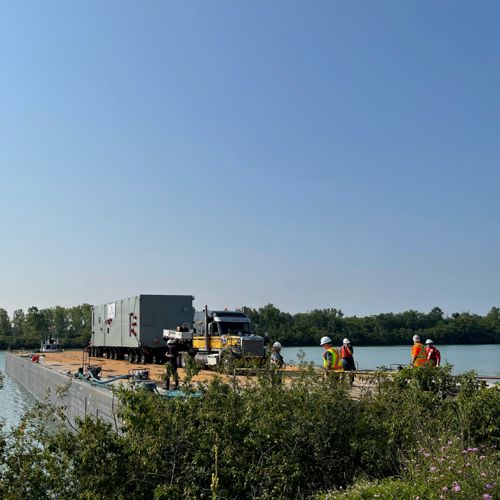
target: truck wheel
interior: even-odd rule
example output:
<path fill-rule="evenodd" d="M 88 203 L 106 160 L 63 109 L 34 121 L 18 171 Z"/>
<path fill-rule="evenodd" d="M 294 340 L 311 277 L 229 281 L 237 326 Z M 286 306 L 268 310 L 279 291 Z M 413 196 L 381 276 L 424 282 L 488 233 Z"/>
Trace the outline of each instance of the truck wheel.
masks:
<path fill-rule="evenodd" d="M 138 362 L 141 364 L 145 364 L 146 362 L 146 354 L 142 351 L 141 350 L 138 356 Z"/>

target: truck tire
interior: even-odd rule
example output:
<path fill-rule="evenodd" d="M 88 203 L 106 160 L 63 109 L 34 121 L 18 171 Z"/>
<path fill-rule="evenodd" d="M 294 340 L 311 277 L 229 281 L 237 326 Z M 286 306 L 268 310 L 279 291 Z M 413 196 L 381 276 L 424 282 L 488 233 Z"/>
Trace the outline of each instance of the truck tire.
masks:
<path fill-rule="evenodd" d="M 142 350 L 139 352 L 138 359 L 138 363 L 141 364 L 145 364 L 146 362 L 146 355 Z"/>

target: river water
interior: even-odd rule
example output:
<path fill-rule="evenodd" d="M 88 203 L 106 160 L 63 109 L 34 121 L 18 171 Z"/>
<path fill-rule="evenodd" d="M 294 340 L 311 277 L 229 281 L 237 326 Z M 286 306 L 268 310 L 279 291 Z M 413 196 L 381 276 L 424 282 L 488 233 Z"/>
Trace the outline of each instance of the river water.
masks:
<path fill-rule="evenodd" d="M 466 371 L 473 370 L 480 376 L 500 377 L 500 344 L 493 345 L 441 345 L 437 346 L 441 354 L 441 364 L 448 362 L 453 365 L 453 371 L 456 375 Z M 354 347 L 354 357 L 359 370 L 369 370 L 384 366 L 389 368 L 395 364 L 407 365 L 411 359 L 411 345 L 404 346 L 380 346 Z M 286 363 L 299 363 L 299 352 L 303 352 L 305 361 L 311 362 L 317 365 L 322 365 L 323 347 L 283 348 L 282 353 Z"/>
<path fill-rule="evenodd" d="M 454 373 L 458 374 L 473 369 L 481 376 L 500 377 L 500 345 L 472 345 L 468 346 L 448 345 L 438 346 L 441 353 L 442 363 L 448 362 L 454 365 Z M 5 351 L 0 351 L 0 370 L 4 375 L 4 385 L 0 392 L 0 418 L 9 426 L 16 425 L 21 415 L 34 404 L 35 400 L 22 386 L 5 374 Z M 411 346 L 363 347 L 354 347 L 354 356 L 359 369 L 366 370 L 384 366 L 389 367 L 393 364 L 409 364 Z M 303 352 L 305 361 L 312 362 L 317 365 L 321 365 L 323 348 L 319 347 L 283 348 L 282 352 L 287 364 L 299 362 L 299 353 Z"/>
<path fill-rule="evenodd" d="M 28 410 L 37 400 L 19 384 L 14 380 L 5 374 L 5 351 L 0 351 L 0 370 L 4 376 L 3 387 L 0 391 L 0 419 L 4 421 L 8 427 L 18 424 L 20 418 L 26 410 Z"/>

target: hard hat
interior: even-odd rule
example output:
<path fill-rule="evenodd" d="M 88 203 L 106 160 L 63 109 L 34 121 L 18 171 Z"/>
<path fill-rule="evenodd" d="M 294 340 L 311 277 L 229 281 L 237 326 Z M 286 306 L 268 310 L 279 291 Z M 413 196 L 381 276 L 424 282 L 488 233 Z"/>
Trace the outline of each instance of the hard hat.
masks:
<path fill-rule="evenodd" d="M 274 348 L 281 349 L 282 347 L 281 343 L 279 342 L 275 342 L 272 347 Z"/>
<path fill-rule="evenodd" d="M 349 339 L 348 338 L 344 338 L 343 341 L 344 344 L 349 344 L 351 343 Z"/>
<path fill-rule="evenodd" d="M 426 344 L 434 344 L 434 343 L 431 339 L 427 339 L 426 342 Z"/>
<path fill-rule="evenodd" d="M 322 337 L 320 341 L 320 345 L 322 346 L 326 344 L 331 344 L 333 343 L 330 337 L 326 336 L 324 337 Z"/>
<path fill-rule="evenodd" d="M 170 339 L 167 341 L 167 345 L 174 345 L 175 343 L 176 342 L 172 339 Z"/>
<path fill-rule="evenodd" d="M 420 342 L 420 336 L 418 335 L 414 335 L 413 337 L 413 341 L 416 342 Z"/>

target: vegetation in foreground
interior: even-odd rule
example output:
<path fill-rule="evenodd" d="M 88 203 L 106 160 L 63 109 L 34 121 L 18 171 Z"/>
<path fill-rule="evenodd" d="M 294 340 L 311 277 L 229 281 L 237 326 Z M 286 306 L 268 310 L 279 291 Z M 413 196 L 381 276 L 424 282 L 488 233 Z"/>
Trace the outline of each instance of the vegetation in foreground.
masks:
<path fill-rule="evenodd" d="M 271 304 L 257 309 L 243 307 L 244 311 L 251 319 L 258 334 L 280 341 L 283 345 L 296 346 L 317 345 L 320 338 L 324 336 L 330 336 L 336 344 L 342 344 L 342 337 L 349 337 L 354 345 L 387 345 L 408 344 L 414 334 L 433 339 L 438 344 L 477 344 L 500 343 L 500 308 L 494 307 L 484 316 L 463 312 L 446 316 L 440 308 L 436 307 L 427 313 L 411 310 L 400 313 L 387 313 L 364 317 L 346 317 L 339 308 L 320 309 L 294 315 L 281 311 Z M 45 309 L 30 307 L 26 312 L 21 309 L 15 310 L 11 319 L 5 309 L 0 308 L 0 349 L 13 348 L 31 348 L 38 347 L 41 340 L 51 336 L 60 339 L 65 347 L 82 347 L 89 340 L 91 333 L 91 307 L 88 303 L 68 308 L 58 306 Z"/>
<path fill-rule="evenodd" d="M 247 498 L 356 498 L 474 498 L 499 498 L 500 390 L 481 387 L 471 373 L 453 378 L 451 368 L 405 369 L 380 385 L 380 390 L 356 400 L 349 398 L 347 382 L 332 376 L 321 378 L 305 365 L 290 385 L 282 384 L 272 371 L 262 375 L 252 388 L 216 380 L 202 388 L 203 396 L 171 401 L 143 391 L 120 393 L 122 426 L 120 434 L 97 418 L 86 418 L 73 432 L 63 429 L 47 431 L 49 420 L 54 418 L 54 410 L 42 406 L 25 417 L 19 427 L 11 432 L 3 429 L 0 434 L 0 497 L 8 499 L 151 499 L 202 498 L 222 499 Z"/>

